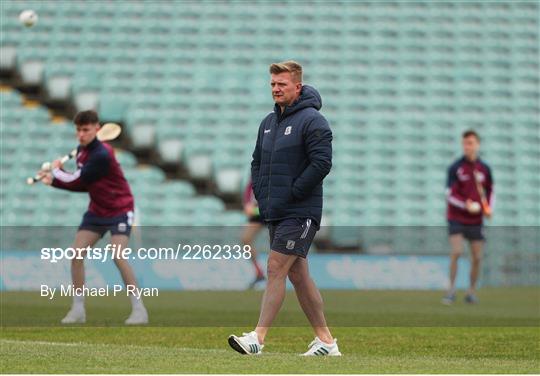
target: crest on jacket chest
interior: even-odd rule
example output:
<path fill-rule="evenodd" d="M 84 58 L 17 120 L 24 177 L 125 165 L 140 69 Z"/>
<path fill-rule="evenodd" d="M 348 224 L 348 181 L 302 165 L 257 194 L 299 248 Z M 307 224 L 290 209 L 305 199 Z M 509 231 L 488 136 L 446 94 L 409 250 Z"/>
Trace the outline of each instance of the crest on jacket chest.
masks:
<path fill-rule="evenodd" d="M 284 135 L 289 135 L 291 134 L 292 126 L 288 126 L 285 128 Z"/>

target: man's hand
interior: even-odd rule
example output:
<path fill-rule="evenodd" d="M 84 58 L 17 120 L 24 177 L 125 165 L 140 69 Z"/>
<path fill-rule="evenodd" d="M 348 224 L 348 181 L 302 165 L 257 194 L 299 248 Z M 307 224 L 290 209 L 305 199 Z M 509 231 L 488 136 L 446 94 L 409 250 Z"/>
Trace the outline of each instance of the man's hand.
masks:
<path fill-rule="evenodd" d="M 53 178 L 52 173 L 49 171 L 44 171 L 42 170 L 38 173 L 44 177 L 41 180 L 42 183 L 49 186 L 52 184 Z"/>
<path fill-rule="evenodd" d="M 253 203 L 248 203 L 244 205 L 244 213 L 249 217 L 253 216 L 254 208 L 255 207 Z"/>
<path fill-rule="evenodd" d="M 60 169 L 63 168 L 63 164 L 61 160 L 59 159 L 54 160 L 51 164 L 51 169 L 60 168 Z"/>

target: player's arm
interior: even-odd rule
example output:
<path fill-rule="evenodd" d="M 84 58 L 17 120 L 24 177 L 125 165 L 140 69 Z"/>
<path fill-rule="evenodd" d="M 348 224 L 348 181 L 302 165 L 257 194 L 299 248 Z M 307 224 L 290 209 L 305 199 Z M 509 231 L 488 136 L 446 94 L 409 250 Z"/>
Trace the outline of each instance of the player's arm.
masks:
<path fill-rule="evenodd" d="M 292 193 L 295 199 L 300 200 L 307 196 L 321 183 L 324 178 L 330 171 L 332 164 L 332 140 L 333 138 L 331 130 L 325 118 L 321 116 L 313 119 L 304 130 L 304 144 L 309 162 L 308 166 L 304 170 L 295 180 L 292 187 Z"/>
<path fill-rule="evenodd" d="M 261 157 L 262 147 L 262 136 L 261 138 L 262 129 L 264 129 L 263 122 L 259 128 L 257 140 L 255 148 L 252 154 L 251 170 L 251 174 L 252 188 L 255 196 L 258 201 L 260 197 L 257 197 L 259 182 L 259 174 Z"/>
<path fill-rule="evenodd" d="M 87 186 L 95 181 L 97 181 L 108 173 L 111 161 L 110 156 L 106 150 L 104 150 L 91 155 L 89 159 L 82 168 L 77 170 L 73 173 L 69 173 L 62 169 L 60 165 L 53 165 L 52 176 L 53 177 L 52 184 L 53 187 L 66 190 L 82 192 L 87 191 Z"/>
<path fill-rule="evenodd" d="M 453 206 L 465 211 L 468 211 L 467 206 L 467 198 L 462 195 L 458 192 L 458 187 L 457 166 L 452 164 L 448 170 L 446 194 L 448 203 Z"/>

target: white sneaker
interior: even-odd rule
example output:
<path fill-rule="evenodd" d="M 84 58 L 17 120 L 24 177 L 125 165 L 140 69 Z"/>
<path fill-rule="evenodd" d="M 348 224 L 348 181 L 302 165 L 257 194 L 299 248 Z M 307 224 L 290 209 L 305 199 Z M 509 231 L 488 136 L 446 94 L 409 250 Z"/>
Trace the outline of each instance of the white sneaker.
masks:
<path fill-rule="evenodd" d="M 72 307 L 68 313 L 66 315 L 61 321 L 62 324 L 68 324 L 85 323 L 86 321 L 86 316 L 84 307 Z"/>
<path fill-rule="evenodd" d="M 148 314 L 145 308 L 143 307 L 141 308 L 137 308 L 133 310 L 132 311 L 129 317 L 125 320 L 125 324 L 128 325 L 139 325 L 148 324 Z"/>
<path fill-rule="evenodd" d="M 308 345 L 309 350 L 301 356 L 340 356 L 342 355 L 339 351 L 337 344 L 337 339 L 334 339 L 334 344 L 327 344 L 323 342 L 317 337 Z"/>
<path fill-rule="evenodd" d="M 229 344 L 233 349 L 242 354 L 253 355 L 259 355 L 264 346 L 259 343 L 257 333 L 253 331 L 249 333 L 243 333 L 243 337 L 238 337 L 234 335 L 229 336 L 228 341 Z"/>

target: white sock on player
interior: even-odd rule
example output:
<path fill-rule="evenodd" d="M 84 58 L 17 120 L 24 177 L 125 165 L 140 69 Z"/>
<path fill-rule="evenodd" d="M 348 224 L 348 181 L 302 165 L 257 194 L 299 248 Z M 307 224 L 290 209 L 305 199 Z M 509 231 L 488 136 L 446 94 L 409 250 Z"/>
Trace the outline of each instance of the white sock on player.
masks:
<path fill-rule="evenodd" d="M 145 308 L 143 302 L 142 303 L 142 298 L 138 298 L 134 295 L 129 295 L 132 307 L 132 310 L 140 309 L 144 309 Z"/>
<path fill-rule="evenodd" d="M 84 303 L 84 295 L 73 295 L 73 299 L 72 306 L 68 313 L 66 315 L 61 321 L 62 324 L 67 324 L 86 323 L 86 317 Z"/>
<path fill-rule="evenodd" d="M 84 301 L 85 303 L 84 295 L 80 294 L 82 295 L 74 295 L 73 298 L 72 308 L 77 309 L 83 309 L 84 311 Z"/>
<path fill-rule="evenodd" d="M 126 325 L 140 325 L 148 323 L 148 314 L 144 305 L 141 298 L 138 298 L 134 295 L 130 295 L 130 299 L 132 306 L 132 311 L 130 315 L 125 322 Z"/>

